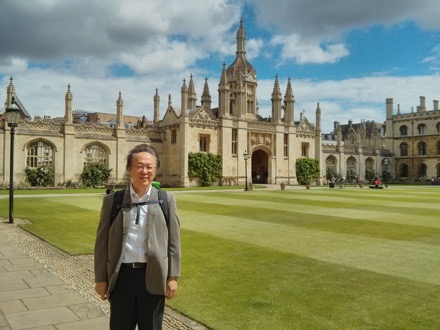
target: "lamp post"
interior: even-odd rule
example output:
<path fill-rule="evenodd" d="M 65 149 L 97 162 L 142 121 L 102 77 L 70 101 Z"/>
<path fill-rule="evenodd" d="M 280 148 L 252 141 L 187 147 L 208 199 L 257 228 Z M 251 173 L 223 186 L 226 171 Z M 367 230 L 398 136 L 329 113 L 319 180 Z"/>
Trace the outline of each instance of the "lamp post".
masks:
<path fill-rule="evenodd" d="M 245 187 L 244 191 L 248 191 L 249 190 L 248 185 L 247 168 L 247 160 L 249 155 L 248 154 L 246 150 L 245 150 L 243 154 L 243 157 L 245 161 Z"/>
<path fill-rule="evenodd" d="M 14 186 L 13 181 L 14 169 L 13 171 L 14 163 L 14 149 L 15 129 L 18 125 L 18 122 L 20 114 L 20 110 L 18 106 L 15 101 L 15 97 L 12 97 L 12 101 L 10 105 L 6 109 L 6 118 L 8 125 L 11 129 L 10 155 L 10 178 L 9 201 L 9 223 L 14 223 L 13 210 L 13 202 Z"/>

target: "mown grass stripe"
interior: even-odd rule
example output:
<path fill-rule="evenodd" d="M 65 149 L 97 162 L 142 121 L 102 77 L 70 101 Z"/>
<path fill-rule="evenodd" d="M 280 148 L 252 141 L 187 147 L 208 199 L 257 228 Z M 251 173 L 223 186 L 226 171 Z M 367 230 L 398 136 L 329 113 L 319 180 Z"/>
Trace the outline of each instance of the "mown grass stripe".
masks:
<path fill-rule="evenodd" d="M 315 206 L 311 207 L 306 204 L 294 204 L 291 202 L 278 200 L 277 202 L 269 201 L 265 199 L 259 199 L 257 204 L 255 195 L 246 197 L 246 199 L 239 199 L 234 196 L 214 196 L 206 195 L 201 199 L 188 198 L 186 195 L 179 196 L 179 208 L 185 208 L 185 200 L 194 201 L 200 203 L 207 203 L 219 205 L 226 207 L 235 207 L 239 206 L 258 209 L 280 210 L 284 211 L 300 213 L 307 215 L 311 214 L 315 215 L 330 216 L 335 215 L 340 218 L 360 220 L 372 220 L 376 221 L 410 225 L 414 225 L 440 228 L 440 222 L 437 216 L 424 215 L 416 217 L 412 214 L 403 212 L 398 214 L 394 212 L 377 211 L 373 209 L 363 210 L 352 209 L 349 203 L 346 207 L 335 208 L 331 206 Z M 414 207 L 413 212 L 423 213 L 424 209 L 420 208 L 418 212 Z"/>
<path fill-rule="evenodd" d="M 186 219 L 180 226 L 185 229 L 204 233 L 276 250 L 300 255 L 322 261 L 331 262 L 342 265 L 422 282 L 440 285 L 440 246 L 430 245 L 404 241 L 395 241 L 358 236 L 346 234 L 332 233 L 277 224 L 260 222 L 217 215 L 208 220 L 205 214 L 201 215 L 190 211 L 182 211 L 181 216 Z M 276 238 L 268 241 L 268 237 Z"/>

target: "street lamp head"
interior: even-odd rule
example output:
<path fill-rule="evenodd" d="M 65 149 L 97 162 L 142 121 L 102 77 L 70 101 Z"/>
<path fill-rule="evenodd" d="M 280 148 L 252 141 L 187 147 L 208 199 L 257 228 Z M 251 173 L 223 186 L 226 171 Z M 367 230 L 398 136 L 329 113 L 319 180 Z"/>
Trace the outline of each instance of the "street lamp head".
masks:
<path fill-rule="evenodd" d="M 384 164 L 387 165 L 388 165 L 389 161 L 386 157 L 384 160 Z"/>
<path fill-rule="evenodd" d="M 12 101 L 10 105 L 6 108 L 6 117 L 8 124 L 9 127 L 14 127 L 18 126 L 18 122 L 20 115 L 20 109 L 17 104 L 15 100 L 15 97 L 12 97 Z"/>
<path fill-rule="evenodd" d="M 246 150 L 245 150 L 243 154 L 244 161 L 245 160 L 249 159 L 248 158 L 248 154 L 249 155 Z"/>

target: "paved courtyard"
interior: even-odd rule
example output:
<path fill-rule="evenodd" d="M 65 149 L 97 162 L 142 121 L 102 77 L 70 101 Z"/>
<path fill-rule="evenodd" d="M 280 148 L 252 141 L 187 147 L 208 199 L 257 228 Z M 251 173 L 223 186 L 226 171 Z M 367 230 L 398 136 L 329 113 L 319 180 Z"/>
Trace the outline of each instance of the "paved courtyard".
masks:
<path fill-rule="evenodd" d="M 43 241 L 4 219 L 0 218 L 0 330 L 33 329 L 44 330 L 83 329 L 108 329 L 109 319 L 109 306 L 107 302 L 101 301 L 94 291 L 93 256 L 85 256 L 73 257 L 58 250 Z M 164 329 L 206 329 L 202 326 L 167 307 L 165 312 Z M 15 223 L 20 223 L 21 219 L 15 219 Z"/>

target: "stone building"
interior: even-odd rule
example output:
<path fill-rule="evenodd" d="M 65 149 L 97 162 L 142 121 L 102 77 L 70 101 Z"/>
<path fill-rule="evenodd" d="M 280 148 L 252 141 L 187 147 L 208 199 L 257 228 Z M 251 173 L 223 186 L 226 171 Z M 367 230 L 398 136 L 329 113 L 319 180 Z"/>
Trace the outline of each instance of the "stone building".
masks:
<path fill-rule="evenodd" d="M 283 97 L 277 75 L 275 79 L 272 95 L 272 109 L 270 118 L 263 118 L 259 113 L 257 94 L 257 73 L 246 57 L 246 34 L 241 20 L 237 35 L 236 58 L 230 66 L 223 65 L 218 86 L 218 107 L 214 109 L 207 79 L 201 95 L 201 102 L 197 105 L 197 96 L 192 75 L 188 82 L 183 80 L 180 98 L 180 107 L 174 106 L 170 95 L 161 119 L 161 100 L 158 89 L 154 96 L 154 117 L 151 122 L 141 114 L 137 118 L 124 116 L 121 92 L 116 102 L 116 115 L 97 113 L 92 114 L 73 110 L 73 95 L 69 84 L 65 97 L 64 118 L 37 118 L 32 120 L 16 94 L 12 78 L 7 89 L 5 105 L 1 111 L 3 116 L 14 95 L 22 112 L 22 120 L 16 130 L 15 149 L 14 182 L 25 181 L 24 171 L 26 167 L 50 166 L 54 168 L 56 184 L 79 181 L 84 164 L 89 161 L 102 160 L 112 169 L 111 181 L 122 182 L 125 178 L 125 158 L 129 150 L 137 144 L 146 143 L 155 147 L 160 155 L 162 165 L 156 178 L 165 186 L 189 186 L 198 183 L 188 176 L 188 153 L 193 152 L 207 152 L 223 155 L 223 175 L 218 184 L 244 184 L 247 172 L 249 181 L 265 183 L 296 183 L 295 162 L 298 157 L 321 158 L 320 107 L 316 109 L 316 125 L 311 124 L 301 113 L 299 121 L 294 121 L 294 95 L 290 78 Z M 0 124 L 0 174 L 3 185 L 9 181 L 9 156 L 10 135 L 7 123 L 3 120 Z M 249 155 L 246 161 L 243 154 Z"/>
<path fill-rule="evenodd" d="M 400 106 L 395 111 L 392 97 L 386 100 L 386 119 L 384 123 L 377 123 L 373 121 L 364 121 L 355 124 L 351 121 L 343 125 L 336 121 L 334 125 L 334 130 L 327 134 L 322 134 L 321 174 L 325 176 L 325 172 L 329 170 L 345 176 L 350 170 L 364 179 L 366 170 L 370 169 L 375 172 L 376 176 L 381 177 L 384 172 L 389 172 L 392 180 L 396 182 L 409 182 L 413 183 L 429 181 L 433 178 L 440 178 L 440 115 L 439 104 L 438 100 L 433 100 L 433 110 L 426 110 L 425 97 L 421 96 L 416 112 L 413 107 L 410 113 L 401 113 Z"/>
<path fill-rule="evenodd" d="M 386 135 L 385 134 L 385 125 L 382 123 L 377 123 L 373 121 L 363 121 L 360 123 L 354 123 L 350 120 L 347 124 L 341 124 L 335 120 L 334 125 L 334 130 L 327 134 L 322 134 L 321 174 L 324 176 L 328 173 L 335 173 L 347 177 L 350 172 L 358 175 L 361 179 L 365 178 L 366 171 L 369 169 L 374 172 L 376 176 L 381 177 L 383 172 L 391 170 L 393 162 L 391 153 L 385 146 Z"/>
<path fill-rule="evenodd" d="M 394 157 L 393 173 L 396 180 L 405 182 L 424 181 L 429 180 L 433 177 L 440 178 L 440 118 L 439 101 L 433 100 L 433 110 L 427 110 L 426 105 L 426 98 L 421 95 L 419 104 L 415 112 L 413 107 L 410 113 L 401 113 L 399 104 L 395 113 L 393 98 L 386 99 L 386 129 L 387 133 L 386 146 L 390 151 Z"/>

